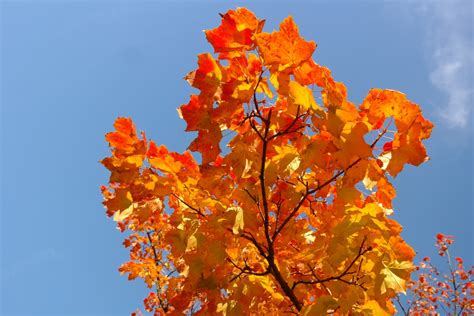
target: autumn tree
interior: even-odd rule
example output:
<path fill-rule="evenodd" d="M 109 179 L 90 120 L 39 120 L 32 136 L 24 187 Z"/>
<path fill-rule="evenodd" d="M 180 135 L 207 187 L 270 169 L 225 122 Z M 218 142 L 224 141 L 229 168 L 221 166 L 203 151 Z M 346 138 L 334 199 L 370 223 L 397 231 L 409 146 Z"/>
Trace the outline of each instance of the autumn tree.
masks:
<path fill-rule="evenodd" d="M 466 267 L 464 261 L 461 257 L 453 257 L 449 250 L 454 242 L 454 237 L 439 233 L 436 237 L 436 246 L 439 256 L 444 259 L 444 266 L 440 266 L 434 263 L 430 257 L 424 257 L 422 261 L 415 267 L 415 275 L 412 280 L 407 283 L 408 300 L 403 297 L 397 297 L 397 302 L 403 315 L 450 315 L 455 316 L 459 315 L 466 316 L 474 314 L 474 284 L 472 279 L 474 275 L 474 267 Z"/>
<path fill-rule="evenodd" d="M 186 131 L 198 132 L 188 149 L 201 154 L 200 159 L 188 152 L 175 153 L 139 134 L 130 118 L 118 118 L 114 125 L 115 131 L 105 135 L 113 154 L 101 161 L 111 173 L 109 186 L 102 187 L 107 215 L 113 217 L 121 231 L 131 232 L 123 244 L 130 249 L 130 260 L 118 269 L 130 279 L 142 278 L 152 291 L 145 300 L 145 309 L 158 315 L 175 314 L 272 315 L 288 313 L 307 315 L 320 315 L 328 313 L 359 315 L 383 315 L 395 313 L 394 299 L 398 293 L 404 292 L 413 266 L 414 251 L 401 237 L 402 226 L 390 218 L 395 190 L 390 181 L 408 164 L 417 166 L 428 159 L 422 140 L 429 137 L 433 125 L 423 117 L 419 106 L 408 100 L 403 93 L 392 90 L 372 89 L 360 105 L 349 102 L 344 84 L 334 80 L 329 69 L 318 64 L 311 58 L 317 44 L 302 38 L 292 18 L 288 17 L 282 22 L 278 31 L 267 33 L 263 31 L 264 22 L 244 7 L 221 14 L 221 25 L 204 33 L 217 55 L 207 53 L 199 55 L 197 69 L 187 74 L 186 79 L 197 91 L 178 111 L 187 124 Z"/>

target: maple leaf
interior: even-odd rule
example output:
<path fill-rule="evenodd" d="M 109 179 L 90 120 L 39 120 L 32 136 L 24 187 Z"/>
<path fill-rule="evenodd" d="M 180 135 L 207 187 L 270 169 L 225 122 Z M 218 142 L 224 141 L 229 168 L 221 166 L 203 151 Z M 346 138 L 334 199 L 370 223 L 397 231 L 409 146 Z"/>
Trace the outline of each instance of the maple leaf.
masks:
<path fill-rule="evenodd" d="M 401 262 L 396 261 L 385 265 L 387 264 L 383 263 L 384 267 L 381 272 L 383 279 L 381 287 L 381 293 L 383 294 L 389 290 L 389 289 L 406 294 L 406 281 L 404 275 L 412 271 L 414 267 L 412 263 L 407 261 Z"/>
<path fill-rule="evenodd" d="M 153 291 L 144 301 L 145 309 L 157 315 L 202 314 L 246 315 L 250 314 L 277 315 L 289 312 L 304 315 L 347 314 L 382 315 L 396 313 L 391 299 L 406 290 L 415 252 L 401 237 L 402 226 L 390 217 L 396 192 L 389 175 L 396 176 L 407 164 L 418 165 L 428 159 L 423 141 L 429 137 L 433 125 L 422 116 L 421 109 L 398 91 L 372 89 L 360 106 L 349 101 L 345 85 L 334 80 L 329 69 L 311 59 L 317 44 L 300 37 L 298 28 L 290 16 L 281 23 L 279 32 L 263 33 L 264 22 L 244 7 L 221 14 L 221 25 L 204 33 L 218 56 L 207 53 L 198 55 L 197 67 L 184 78 L 197 91 L 177 112 L 186 123 L 186 130 L 197 134 L 187 148 L 199 154 L 201 159 L 187 151 L 179 154 L 138 134 L 131 118 L 117 118 L 114 131 L 105 135 L 112 154 L 100 161 L 111 173 L 108 185 L 101 188 L 108 217 L 112 216 L 121 232 L 131 232 L 123 243 L 130 250 L 130 259 L 118 269 L 132 279 L 141 278 Z"/>
<path fill-rule="evenodd" d="M 256 35 L 255 40 L 261 53 L 266 65 L 276 66 L 278 71 L 282 71 L 290 67 L 297 67 L 303 62 L 309 60 L 313 53 L 316 47 L 316 43 L 312 41 L 308 42 L 303 39 L 299 36 L 299 31 L 292 17 L 287 17 L 280 25 L 280 29 L 278 32 L 268 33 L 260 33 Z"/>
<path fill-rule="evenodd" d="M 252 12 L 245 8 L 239 8 L 236 10 L 230 10 L 226 13 L 222 15 L 222 21 L 220 26 L 212 30 L 205 31 L 206 37 L 213 47 L 215 52 L 220 53 L 220 58 L 229 58 L 239 56 L 242 51 L 251 49 L 255 44 L 252 38 L 254 34 L 259 32 L 263 29 L 264 21 L 262 20 L 258 20 Z"/>

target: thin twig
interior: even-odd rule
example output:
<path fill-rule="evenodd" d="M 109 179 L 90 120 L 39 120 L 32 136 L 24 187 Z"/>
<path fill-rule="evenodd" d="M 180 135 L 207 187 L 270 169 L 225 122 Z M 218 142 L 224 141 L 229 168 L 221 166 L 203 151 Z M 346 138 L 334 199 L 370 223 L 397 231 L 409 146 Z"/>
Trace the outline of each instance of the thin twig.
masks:
<path fill-rule="evenodd" d="M 196 208 L 192 206 L 188 203 L 184 201 L 184 200 L 174 193 L 171 193 L 171 195 L 178 199 L 180 202 L 184 204 L 189 208 L 195 212 L 199 215 L 203 217 L 207 216 L 201 211 L 202 210 Z"/>

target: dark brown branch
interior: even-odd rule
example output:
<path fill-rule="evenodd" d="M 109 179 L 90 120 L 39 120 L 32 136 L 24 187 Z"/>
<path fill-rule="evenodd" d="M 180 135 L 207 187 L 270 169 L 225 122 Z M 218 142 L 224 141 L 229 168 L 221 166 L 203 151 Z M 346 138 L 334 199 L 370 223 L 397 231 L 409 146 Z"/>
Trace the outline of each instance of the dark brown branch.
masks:
<path fill-rule="evenodd" d="M 257 114 L 253 114 L 258 117 L 259 117 L 262 122 L 263 128 L 263 134 L 259 131 L 255 125 L 255 121 L 250 118 L 250 126 L 256 133 L 262 142 L 262 153 L 259 178 L 260 182 L 261 199 L 263 208 L 264 222 L 263 222 L 266 241 L 267 241 L 267 249 L 268 253 L 266 254 L 256 240 L 252 237 L 250 238 L 244 234 L 240 235 L 244 238 L 251 240 L 259 250 L 262 255 L 267 259 L 269 272 L 273 275 L 285 294 L 291 301 L 297 310 L 300 311 L 302 306 L 298 299 L 282 276 L 275 263 L 275 257 L 272 238 L 270 234 L 269 209 L 266 190 L 265 179 L 265 167 L 267 154 L 267 150 L 269 142 L 269 134 L 272 110 L 270 109 L 267 117 L 263 117 L 258 105 L 258 102 L 256 96 L 256 89 L 255 87 L 253 98 Z"/>
<path fill-rule="evenodd" d="M 259 212 L 260 218 L 261 216 L 262 221 L 264 221 L 264 216 L 261 210 L 259 201 L 257 197 L 253 195 L 245 188 L 243 189 L 255 203 Z"/>
<path fill-rule="evenodd" d="M 227 258 L 227 261 L 231 263 L 234 267 L 240 271 L 239 274 L 231 278 L 230 283 L 237 279 L 238 278 L 242 275 L 251 275 L 262 276 L 267 275 L 271 272 L 267 269 L 266 271 L 262 272 L 256 272 L 252 270 L 250 266 L 249 267 L 247 263 L 244 259 L 245 266 L 243 267 L 241 267 L 234 262 L 229 258 Z"/>
<path fill-rule="evenodd" d="M 168 312 L 169 307 L 167 302 L 165 303 L 161 297 L 161 292 L 160 279 L 157 275 L 156 282 L 156 294 L 159 301 L 160 306 L 166 314 L 166 312 Z M 159 260 L 156 249 L 153 244 L 153 242 L 149 231 L 147 230 L 146 232 L 150 246 L 152 249 L 155 261 L 155 266 L 158 268 L 159 265 L 161 265 L 161 261 Z"/>
<path fill-rule="evenodd" d="M 264 248 L 266 248 L 266 246 L 262 245 L 259 243 L 258 242 L 251 232 L 243 232 L 240 236 L 243 238 L 248 240 L 252 242 L 258 250 L 261 255 L 266 259 L 268 260 L 268 256 L 270 256 L 265 252 Z M 267 250 L 268 252 L 268 249 Z"/>
<path fill-rule="evenodd" d="M 174 193 L 171 193 L 171 195 L 178 199 L 181 203 L 185 204 L 186 206 L 192 210 L 197 214 L 203 217 L 207 216 L 199 209 L 192 206 L 188 203 L 184 201 L 184 200 Z"/>
<path fill-rule="evenodd" d="M 360 247 L 357 255 L 343 271 L 336 276 L 326 278 L 322 279 L 316 276 L 313 269 L 310 271 L 315 278 L 315 280 L 300 280 L 296 282 L 292 285 L 292 291 L 298 284 L 306 284 L 310 285 L 317 284 L 321 284 L 326 282 L 338 280 L 347 284 L 360 286 L 364 289 L 363 285 L 357 282 L 357 280 L 349 281 L 342 278 L 345 276 L 350 275 L 356 273 L 355 271 L 349 271 L 359 259 L 367 252 L 372 250 L 372 247 L 368 247 L 364 249 L 364 245 L 366 241 L 366 237 L 364 237 Z"/>
<path fill-rule="evenodd" d="M 308 196 L 317 192 L 324 188 L 331 183 L 344 174 L 350 169 L 360 162 L 363 158 L 358 158 L 344 169 L 341 170 L 328 180 L 319 185 L 315 188 L 306 191 L 298 203 L 292 211 L 279 227 L 275 231 L 273 238 L 274 240 L 277 236 L 299 210 Z M 387 126 L 378 136 L 372 143 L 369 147 L 373 148 L 387 131 L 391 123 L 391 121 Z"/>
<path fill-rule="evenodd" d="M 264 249 L 264 246 L 259 243 L 256 239 L 250 232 L 245 232 L 245 231 L 238 236 L 249 241 L 256 247 L 260 254 L 263 258 L 267 259 L 268 255 L 266 253 Z M 229 228 L 226 230 L 232 233 L 233 233 L 233 230 Z"/>
<path fill-rule="evenodd" d="M 268 144 L 269 142 L 267 138 L 269 131 L 272 112 L 271 109 L 267 117 L 264 121 L 265 125 L 263 138 L 262 143 L 262 157 L 260 167 L 260 173 L 259 175 L 260 185 L 264 215 L 264 225 L 265 237 L 266 237 L 269 250 L 269 256 L 273 257 L 273 248 L 272 242 L 269 231 L 269 209 L 268 202 L 266 194 L 265 175 L 265 169 L 267 150 Z"/>
<path fill-rule="evenodd" d="M 269 267 L 272 274 L 275 278 L 279 284 L 285 294 L 291 301 L 295 307 L 300 312 L 302 308 L 302 304 L 301 304 L 293 291 L 293 289 L 289 287 L 288 283 L 286 282 L 278 269 L 273 259 L 269 262 L 270 266 Z"/>
<path fill-rule="evenodd" d="M 315 279 L 319 280 L 319 279 L 314 270 L 315 270 L 315 267 L 311 267 L 308 263 L 308 267 L 310 268 L 311 274 Z M 322 287 L 323 286 L 327 293 L 331 295 L 331 292 L 330 291 L 324 283 L 321 283 Z"/>
<path fill-rule="evenodd" d="M 281 211 L 283 201 L 281 197 L 281 192 L 279 192 L 279 195 L 278 200 L 275 204 L 277 209 L 276 208 L 275 217 L 275 230 L 278 224 Z"/>
<path fill-rule="evenodd" d="M 400 299 L 399 295 L 397 295 L 396 300 L 401 309 L 403 313 L 403 315 L 407 316 L 409 315 L 407 311 L 405 309 L 403 305 L 400 301 Z"/>
<path fill-rule="evenodd" d="M 259 75 L 259 77 L 255 86 L 253 90 L 253 100 L 255 108 L 255 109 L 259 115 L 261 115 L 260 108 L 259 110 L 258 103 L 256 93 L 259 85 L 262 79 L 264 71 L 263 68 Z"/>
<path fill-rule="evenodd" d="M 281 131 L 279 131 L 273 135 L 268 139 L 270 141 L 278 137 L 286 134 L 295 132 L 302 128 L 306 127 L 305 126 L 301 126 L 296 128 L 295 130 L 291 130 L 296 123 L 299 119 L 305 116 L 305 114 L 299 114 L 300 110 L 300 106 L 298 105 L 296 116 L 287 128 Z"/>
<path fill-rule="evenodd" d="M 243 189 L 252 200 L 257 204 L 259 203 L 259 202 L 256 196 L 252 195 L 249 191 L 249 190 L 245 188 Z"/>
<path fill-rule="evenodd" d="M 158 258 L 158 256 L 155 247 L 154 247 L 152 239 L 149 231 L 147 230 L 146 232 L 150 246 L 152 249 L 156 265 L 161 265 L 161 261 Z"/>
<path fill-rule="evenodd" d="M 251 127 L 262 141 L 264 140 L 264 138 L 262 134 L 260 133 L 256 127 L 255 122 L 253 119 L 251 119 L 249 120 L 250 124 Z"/>

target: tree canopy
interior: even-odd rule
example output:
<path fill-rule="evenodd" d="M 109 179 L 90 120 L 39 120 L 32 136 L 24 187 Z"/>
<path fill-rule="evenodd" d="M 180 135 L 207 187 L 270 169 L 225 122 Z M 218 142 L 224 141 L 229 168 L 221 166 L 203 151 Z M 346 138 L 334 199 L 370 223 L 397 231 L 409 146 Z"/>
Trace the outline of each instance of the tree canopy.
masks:
<path fill-rule="evenodd" d="M 279 30 L 269 33 L 262 31 L 265 23 L 244 7 L 221 14 L 221 25 L 204 33 L 215 54 L 206 53 L 198 55 L 198 67 L 184 78 L 198 91 L 177 111 L 187 124 L 186 131 L 196 132 L 197 136 L 184 153 L 173 152 L 138 133 L 131 119 L 120 117 L 114 123 L 115 130 L 105 135 L 113 153 L 101 162 L 111 172 L 109 185 L 102 187 L 107 215 L 113 217 L 121 231 L 131 232 L 123 244 L 130 249 L 130 260 L 119 268 L 131 279 L 142 278 L 153 290 L 145 300 L 145 309 L 156 314 L 221 314 L 225 315 L 294 313 L 304 315 L 319 315 L 328 313 L 362 315 L 383 315 L 395 313 L 394 298 L 405 291 L 413 266 L 414 251 L 401 237 L 402 226 L 390 217 L 393 212 L 392 201 L 397 194 L 391 182 L 408 164 L 417 166 L 428 159 L 422 140 L 429 138 L 433 124 L 424 118 L 419 106 L 398 91 L 373 88 L 359 106 L 349 101 L 345 85 L 334 80 L 329 69 L 311 59 L 317 44 L 301 37 L 292 16 L 281 22 Z"/>

